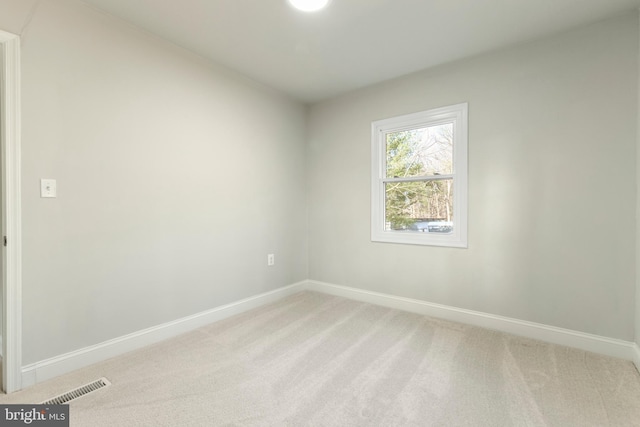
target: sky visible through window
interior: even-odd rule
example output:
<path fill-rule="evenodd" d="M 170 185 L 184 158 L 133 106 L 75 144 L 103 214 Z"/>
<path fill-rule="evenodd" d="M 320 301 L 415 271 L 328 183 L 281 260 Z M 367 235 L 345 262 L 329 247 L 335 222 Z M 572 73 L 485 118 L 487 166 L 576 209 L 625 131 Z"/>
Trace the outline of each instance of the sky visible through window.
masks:
<path fill-rule="evenodd" d="M 453 123 L 439 125 L 418 129 L 389 133 L 387 135 L 387 177 L 409 177 L 431 175 L 443 175 L 452 173 L 453 159 Z"/>

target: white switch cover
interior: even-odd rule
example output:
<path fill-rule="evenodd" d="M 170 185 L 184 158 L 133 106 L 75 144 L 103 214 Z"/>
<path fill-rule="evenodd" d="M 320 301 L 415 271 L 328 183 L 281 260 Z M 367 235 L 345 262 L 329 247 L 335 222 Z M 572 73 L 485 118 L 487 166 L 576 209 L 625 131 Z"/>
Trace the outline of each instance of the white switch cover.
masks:
<path fill-rule="evenodd" d="M 57 195 L 57 185 L 55 179 L 41 179 L 41 198 L 55 198 Z"/>

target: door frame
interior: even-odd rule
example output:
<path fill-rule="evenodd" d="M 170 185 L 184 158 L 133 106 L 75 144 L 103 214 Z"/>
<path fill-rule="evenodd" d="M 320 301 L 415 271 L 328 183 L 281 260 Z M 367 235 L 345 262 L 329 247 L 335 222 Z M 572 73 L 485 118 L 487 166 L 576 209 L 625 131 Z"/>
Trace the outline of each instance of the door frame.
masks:
<path fill-rule="evenodd" d="M 17 35 L 0 30 L 0 131 L 2 166 L 2 234 L 0 238 L 0 244 L 4 243 L 2 238 L 7 237 L 7 245 L 4 249 L 2 283 L 3 298 L 2 303 L 3 308 L 2 337 L 2 388 L 7 394 L 22 389 L 22 273 L 21 250 L 21 120 L 20 93 L 20 39 Z"/>

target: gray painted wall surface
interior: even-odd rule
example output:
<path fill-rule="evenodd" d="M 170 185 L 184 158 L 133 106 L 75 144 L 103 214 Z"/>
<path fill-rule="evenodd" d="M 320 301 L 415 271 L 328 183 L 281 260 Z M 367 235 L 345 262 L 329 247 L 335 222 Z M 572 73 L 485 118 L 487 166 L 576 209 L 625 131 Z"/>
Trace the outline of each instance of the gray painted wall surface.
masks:
<path fill-rule="evenodd" d="M 308 140 L 309 188 L 309 267 L 311 279 L 481 311 L 630 341 L 634 339 L 637 87 L 638 83 L 638 19 L 635 13 L 505 51 L 486 55 L 401 78 L 313 106 L 310 111 Z M 469 105 L 469 249 L 459 249 L 375 243 L 370 242 L 370 123 L 380 119 L 468 101 Z"/>
<path fill-rule="evenodd" d="M 638 85 L 638 93 L 637 98 L 638 102 L 637 133 L 636 162 L 637 190 L 636 197 L 636 215 L 637 219 L 636 226 L 636 293 L 635 324 L 635 341 L 640 347 L 640 168 L 637 166 L 640 165 L 640 51 L 638 57 L 639 64 Z M 638 12 L 640 15 L 640 8 Z M 640 48 L 640 41 L 639 43 L 639 50 Z"/>
<path fill-rule="evenodd" d="M 23 107 L 24 361 L 25 365 L 305 279 L 314 279 L 482 311 L 628 340 L 634 337 L 634 296 L 640 311 L 640 281 L 636 286 L 636 159 L 638 116 L 638 23 L 636 14 L 586 27 L 530 44 L 419 73 L 312 106 L 307 117 L 305 107 L 72 0 L 42 1 L 31 16 L 33 0 L 0 0 L 0 28 L 22 35 Z M 369 237 L 370 122 L 378 119 L 461 102 L 470 102 L 470 193 L 469 250 L 371 243 Z M 60 196 L 54 200 L 39 199 L 39 178 L 57 178 Z M 276 252 L 276 268 L 266 268 L 266 253 Z M 635 316 L 636 339 L 640 342 L 640 316 Z"/>
<path fill-rule="evenodd" d="M 41 2 L 22 35 L 23 121 L 23 314 L 24 364 L 35 362 L 303 280 L 307 277 L 305 193 L 305 107 L 257 84 L 74 1 Z M 57 178 L 58 199 L 39 198 L 39 178 Z M 267 253 L 276 253 L 276 267 L 266 267 Z"/>

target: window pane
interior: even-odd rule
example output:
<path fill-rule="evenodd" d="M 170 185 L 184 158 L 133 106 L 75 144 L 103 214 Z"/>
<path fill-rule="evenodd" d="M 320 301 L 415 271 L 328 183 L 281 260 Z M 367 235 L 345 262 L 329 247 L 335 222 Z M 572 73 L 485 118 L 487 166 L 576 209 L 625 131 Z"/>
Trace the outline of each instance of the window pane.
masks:
<path fill-rule="evenodd" d="M 385 230 L 402 230 L 411 232 L 449 233 L 453 232 L 453 179 L 446 180 L 391 183 L 385 183 Z"/>
<path fill-rule="evenodd" d="M 414 130 L 386 133 L 386 177 L 390 178 L 399 177 L 431 176 L 453 173 L 453 122 Z"/>

